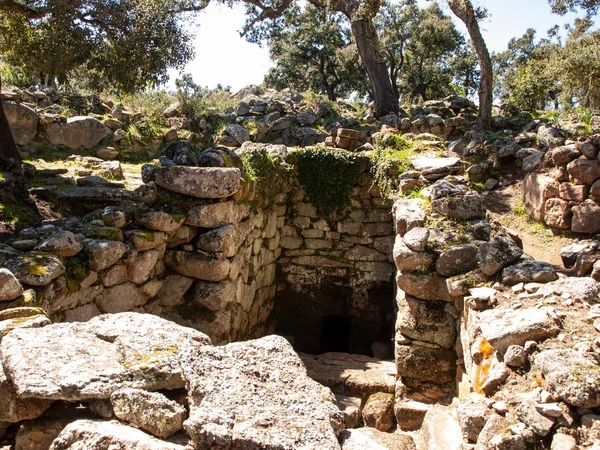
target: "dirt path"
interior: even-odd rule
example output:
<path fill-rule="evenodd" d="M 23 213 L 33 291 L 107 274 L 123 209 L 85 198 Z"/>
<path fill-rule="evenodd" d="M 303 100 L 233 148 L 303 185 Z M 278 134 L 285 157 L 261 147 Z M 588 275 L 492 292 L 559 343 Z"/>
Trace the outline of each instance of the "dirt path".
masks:
<path fill-rule="evenodd" d="M 529 220 L 526 215 L 523 207 L 521 193 L 521 182 L 493 191 L 484 193 L 486 206 L 495 220 L 517 232 L 523 243 L 524 251 L 537 260 L 548 262 L 559 268 L 563 268 L 560 252 L 561 248 L 577 240 L 564 233 L 551 229 L 541 222 L 536 223 Z"/>

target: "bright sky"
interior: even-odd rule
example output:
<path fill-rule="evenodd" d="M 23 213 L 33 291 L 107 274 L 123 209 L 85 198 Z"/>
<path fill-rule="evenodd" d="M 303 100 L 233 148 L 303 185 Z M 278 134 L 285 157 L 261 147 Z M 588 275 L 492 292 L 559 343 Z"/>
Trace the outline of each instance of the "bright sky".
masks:
<path fill-rule="evenodd" d="M 248 43 L 238 35 L 244 21 L 244 7 L 240 4 L 232 9 L 218 3 L 211 3 L 209 7 L 199 15 L 195 41 L 196 57 L 183 71 L 191 73 L 196 83 L 202 86 L 214 87 L 219 83 L 225 86 L 231 86 L 234 92 L 249 84 L 261 84 L 264 76 L 272 64 L 269 58 L 267 48 Z M 577 16 L 573 14 L 563 17 L 552 14 L 547 0 L 474 0 L 474 3 L 486 7 L 492 16 L 482 24 L 483 33 L 490 51 L 500 51 L 505 49 L 510 38 L 521 36 L 530 26 L 538 31 L 538 36 L 545 36 L 547 30 L 556 24 L 570 23 Z M 172 71 L 170 87 L 173 87 L 173 82 L 178 72 Z M 419 0 L 424 5 L 428 4 L 426 0 Z"/>

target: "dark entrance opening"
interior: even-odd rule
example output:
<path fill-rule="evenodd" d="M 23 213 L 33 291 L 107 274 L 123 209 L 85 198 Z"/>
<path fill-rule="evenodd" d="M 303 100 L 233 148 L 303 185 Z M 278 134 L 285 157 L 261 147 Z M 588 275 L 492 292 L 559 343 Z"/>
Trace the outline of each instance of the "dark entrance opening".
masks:
<path fill-rule="evenodd" d="M 346 353 L 350 352 L 350 340 L 351 322 L 349 319 L 339 316 L 332 315 L 334 316 L 327 316 L 322 319 L 320 353 L 335 352 L 341 352 Z"/>

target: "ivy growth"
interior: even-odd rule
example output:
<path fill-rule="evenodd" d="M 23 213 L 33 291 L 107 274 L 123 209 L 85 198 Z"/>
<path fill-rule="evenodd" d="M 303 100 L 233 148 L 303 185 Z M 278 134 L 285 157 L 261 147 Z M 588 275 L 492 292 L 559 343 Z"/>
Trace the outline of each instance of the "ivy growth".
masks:
<path fill-rule="evenodd" d="M 361 176 L 365 169 L 365 158 L 347 151 L 312 148 L 299 150 L 295 155 L 294 162 L 298 170 L 299 181 L 305 189 L 309 200 L 316 208 L 319 213 L 327 217 L 335 213 L 340 213 L 351 204 L 350 194 L 353 187 L 360 182 Z"/>
<path fill-rule="evenodd" d="M 246 168 L 245 178 L 249 181 L 255 181 L 259 190 L 263 193 L 268 201 L 272 201 L 277 194 L 281 191 L 281 183 L 277 180 L 278 168 L 280 164 L 279 158 L 277 154 L 267 152 L 265 148 L 248 151 L 240 156 Z"/>
<path fill-rule="evenodd" d="M 387 198 L 394 198 L 397 194 L 398 189 L 399 175 L 412 169 L 411 158 L 415 156 L 414 143 L 399 135 L 391 134 L 384 134 L 376 137 L 375 144 L 376 150 L 372 157 L 372 173 L 376 184 L 380 187 L 382 195 Z"/>

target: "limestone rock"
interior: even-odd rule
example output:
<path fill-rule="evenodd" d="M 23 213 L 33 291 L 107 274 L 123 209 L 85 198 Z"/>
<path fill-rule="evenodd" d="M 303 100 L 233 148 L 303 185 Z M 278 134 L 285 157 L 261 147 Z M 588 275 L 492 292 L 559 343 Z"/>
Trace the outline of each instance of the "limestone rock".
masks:
<path fill-rule="evenodd" d="M 357 397 L 352 397 L 344 395 L 336 394 L 335 396 L 336 400 L 336 404 L 344 416 L 344 420 L 345 428 L 349 429 L 354 428 L 358 426 L 361 419 L 361 399 Z"/>
<path fill-rule="evenodd" d="M 424 300 L 435 300 L 451 302 L 455 299 L 450 294 L 444 278 L 434 276 L 422 275 L 401 272 L 399 271 L 396 278 L 398 287 L 407 294 Z"/>
<path fill-rule="evenodd" d="M 403 238 L 404 244 L 412 250 L 416 252 L 423 252 L 426 248 L 430 233 L 428 229 L 419 227 L 417 228 L 413 228 L 405 234 Z"/>
<path fill-rule="evenodd" d="M 55 253 L 63 257 L 72 257 L 79 253 L 83 247 L 76 239 L 75 235 L 69 231 L 60 231 L 43 242 L 36 247 L 37 251 Z"/>
<path fill-rule="evenodd" d="M 437 384 L 452 383 L 455 377 L 455 356 L 451 350 L 435 348 L 430 348 L 414 345 L 396 345 L 395 355 L 398 374 L 400 376 Z"/>
<path fill-rule="evenodd" d="M 334 404 L 334 398 L 330 391 L 309 378 L 302 362 L 285 338 L 277 336 L 269 336 L 258 340 L 230 344 L 220 347 L 188 346 L 180 357 L 180 363 L 186 379 L 190 405 L 190 418 L 183 424 L 197 448 L 224 447 L 255 449 L 268 448 L 289 449 L 306 448 L 339 449 L 337 438 L 343 427 L 343 416 Z"/>
<path fill-rule="evenodd" d="M 393 250 L 393 255 L 396 267 L 398 270 L 419 271 L 425 272 L 429 269 L 435 260 L 435 256 L 434 254 L 422 251 L 415 251 L 409 248 L 405 243 L 402 237 L 397 234 Z"/>
<path fill-rule="evenodd" d="M 149 211 L 149 212 L 136 216 L 136 222 L 140 225 L 151 230 L 160 231 L 168 233 L 174 232 L 182 226 L 186 218 L 184 215 L 176 216 L 160 211 Z"/>
<path fill-rule="evenodd" d="M 395 220 L 397 233 L 402 236 L 407 232 L 414 228 L 424 226 L 426 219 L 426 209 L 424 200 L 420 199 L 400 199 L 395 202 L 393 206 L 393 215 Z"/>
<path fill-rule="evenodd" d="M 527 399 L 520 404 L 516 409 L 516 415 L 524 424 L 533 429 L 535 433 L 541 436 L 546 436 L 550 431 L 554 425 L 554 421 L 541 414 L 536 410 L 534 401 L 530 399 Z"/>
<path fill-rule="evenodd" d="M 522 256 L 523 250 L 510 238 L 501 236 L 497 236 L 488 243 L 483 244 L 480 248 L 481 270 L 485 275 L 492 276 L 508 265 L 518 260 Z"/>
<path fill-rule="evenodd" d="M 52 401 L 33 399 L 26 399 L 18 396 L 12 384 L 8 379 L 0 364 L 0 422 L 15 423 L 24 420 L 34 419 L 40 416 L 50 405 Z"/>
<path fill-rule="evenodd" d="M 564 145 L 565 141 L 564 137 L 559 129 L 550 125 L 542 125 L 538 130 L 538 139 L 540 144 L 547 147 L 552 148 L 558 147 Z"/>
<path fill-rule="evenodd" d="M 600 205 L 589 198 L 582 203 L 572 208 L 573 216 L 571 227 L 572 231 L 578 233 L 587 233 L 591 234 L 600 232 Z"/>
<path fill-rule="evenodd" d="M 52 444 L 49 450 L 78 450 L 82 449 L 91 450 L 125 449 L 130 450 L 185 450 L 190 447 L 157 439 L 139 430 L 115 421 L 85 420 L 78 420 L 66 426 Z"/>
<path fill-rule="evenodd" d="M 123 242 L 103 240 L 88 240 L 84 242 L 87 250 L 93 255 L 89 265 L 91 269 L 97 272 L 104 270 L 114 264 L 124 255 L 126 248 Z"/>
<path fill-rule="evenodd" d="M 574 301 L 586 303 L 593 303 L 598 301 L 598 296 L 600 293 L 600 283 L 589 277 L 567 277 L 543 285 L 537 292 L 537 294 L 546 297 L 555 296 L 572 298 Z"/>
<path fill-rule="evenodd" d="M 167 236 L 164 232 L 158 231 L 134 231 L 131 236 L 131 241 L 133 245 L 136 249 L 141 251 L 153 249 L 160 246 L 167 241 Z"/>
<path fill-rule="evenodd" d="M 206 308 L 212 311 L 218 311 L 224 308 L 226 305 L 235 300 L 235 287 L 233 283 L 228 281 L 217 283 L 198 280 L 194 284 L 191 296 L 191 300 L 196 304 Z"/>
<path fill-rule="evenodd" d="M 341 446 L 342 450 L 418 450 L 413 439 L 410 435 L 399 432 L 390 433 L 382 432 L 372 428 L 364 428 L 345 430 L 340 437 Z"/>
<path fill-rule="evenodd" d="M 187 276 L 206 281 L 222 281 L 226 279 L 230 271 L 231 263 L 228 259 L 221 259 L 212 254 L 200 251 L 190 252 L 171 250 L 165 254 L 164 262 L 168 267 L 182 275 Z"/>
<path fill-rule="evenodd" d="M 52 254 L 43 252 L 29 252 L 20 255 L 13 260 L 9 262 L 8 267 L 14 275 L 21 283 L 33 286 L 46 286 L 53 280 L 61 275 L 65 272 L 65 268 L 60 258 Z"/>
<path fill-rule="evenodd" d="M 23 293 L 23 288 L 18 280 L 11 271 L 5 268 L 0 268 L 0 302 L 12 301 L 18 297 Z"/>
<path fill-rule="evenodd" d="M 320 355 L 302 354 L 300 355 L 310 377 L 321 384 L 330 388 L 335 392 L 342 392 L 346 395 L 352 395 L 366 400 L 370 395 L 379 392 L 393 393 L 395 389 L 396 369 L 394 362 L 380 360 L 362 355 L 339 353 L 325 353 Z"/>
<path fill-rule="evenodd" d="M 128 278 L 134 285 L 141 285 L 149 279 L 156 264 L 160 256 L 160 252 L 156 249 L 152 249 L 140 253 L 133 263 L 128 266 Z"/>
<path fill-rule="evenodd" d="M 476 193 L 465 194 L 465 195 L 445 197 L 431 202 L 432 209 L 436 212 L 451 219 L 468 220 L 485 218 L 487 210 L 486 209 L 483 201 L 483 197 Z"/>
<path fill-rule="evenodd" d="M 457 417 L 464 437 L 467 441 L 476 442 L 480 433 L 485 425 L 487 418 L 490 416 L 491 412 L 487 405 L 487 401 L 485 397 L 478 394 L 472 393 L 465 399 L 461 401 L 457 409 Z"/>
<path fill-rule="evenodd" d="M 541 283 L 545 283 L 557 280 L 558 276 L 554 267 L 548 263 L 530 260 L 528 260 L 506 267 L 502 273 L 502 279 L 504 283 L 511 286 L 522 282 L 525 283 L 534 282 Z"/>
<path fill-rule="evenodd" d="M 479 327 L 484 338 L 500 353 L 504 354 L 510 345 L 522 345 L 529 341 L 541 341 L 559 334 L 560 328 L 556 323 L 547 310 L 541 309 L 508 309 L 496 308 L 479 313 Z"/>
<path fill-rule="evenodd" d="M 509 423 L 506 418 L 495 413 L 492 413 L 479 435 L 475 449 L 478 450 L 526 450 L 525 442 L 522 436 L 512 435 L 509 429 Z"/>
<path fill-rule="evenodd" d="M 194 227 L 184 225 L 167 238 L 167 247 L 170 248 L 176 247 L 182 244 L 186 244 L 193 240 L 193 239 L 197 234 L 198 230 Z"/>
<path fill-rule="evenodd" d="M 92 117 L 79 116 L 77 117 L 68 118 L 66 122 L 62 123 L 54 122 L 43 125 L 43 129 L 46 136 L 52 145 L 65 146 L 73 150 L 81 148 L 89 149 L 98 144 L 101 140 L 110 135 L 111 130 L 98 120 Z"/>
<path fill-rule="evenodd" d="M 368 427 L 375 428 L 380 431 L 389 431 L 394 425 L 394 395 L 387 393 L 377 393 L 370 396 L 367 400 L 362 412 L 362 416 L 365 423 Z"/>
<path fill-rule="evenodd" d="M 546 200 L 553 197 L 557 197 L 559 192 L 559 183 L 553 178 L 547 175 L 538 173 L 528 173 L 523 180 L 523 202 L 526 213 L 532 219 L 538 221 L 544 221 Z"/>
<path fill-rule="evenodd" d="M 477 262 L 478 248 L 474 245 L 456 245 L 449 248 L 443 253 L 439 257 L 436 262 L 436 271 L 443 276 L 453 276 L 469 272 L 477 267 Z"/>
<path fill-rule="evenodd" d="M 228 124 L 224 131 L 226 133 L 234 138 L 238 145 L 242 145 L 245 142 L 250 140 L 250 136 L 248 131 L 240 125 L 236 124 Z"/>
<path fill-rule="evenodd" d="M 481 391 L 487 395 L 492 396 L 505 382 L 510 374 L 510 372 L 504 362 L 499 362 L 494 365 L 489 371 L 487 377 L 481 387 Z"/>
<path fill-rule="evenodd" d="M 113 392 L 110 398 L 116 416 L 120 419 L 126 422 L 131 423 L 144 430 L 160 438 L 167 438 L 183 428 L 183 424 L 186 414 L 185 408 L 177 403 L 156 392 L 150 392 L 138 389 L 125 388 Z"/>
<path fill-rule="evenodd" d="M 523 367 L 527 360 L 527 352 L 522 346 L 518 345 L 512 345 L 508 347 L 508 348 L 504 356 L 504 361 L 508 366 L 515 367 Z"/>
<path fill-rule="evenodd" d="M 461 450 L 463 443 L 463 437 L 459 423 L 456 419 L 450 412 L 449 408 L 440 407 L 436 407 L 430 409 L 425 416 L 422 428 L 425 443 L 428 450 Z"/>
<path fill-rule="evenodd" d="M 7 101 L 3 101 L 2 106 L 14 137 L 15 143 L 18 145 L 24 146 L 30 144 L 37 135 L 38 124 L 39 120 L 36 111 L 24 104 Z"/>
<path fill-rule="evenodd" d="M 163 283 L 159 291 L 156 295 L 158 302 L 163 306 L 169 307 L 178 305 L 182 300 L 184 295 L 188 291 L 194 280 L 188 277 L 177 275 L 169 275 L 163 279 Z"/>
<path fill-rule="evenodd" d="M 0 319 L 0 340 L 12 330 L 18 328 L 37 328 L 45 326 L 51 323 L 47 316 L 38 312 L 36 314 L 25 316 L 16 316 L 4 319 Z M 17 309 L 30 309 L 28 308 L 14 308 Z M 31 308 L 40 311 L 42 311 L 38 308 Z"/>
<path fill-rule="evenodd" d="M 454 345 L 456 338 L 456 332 L 455 319 L 445 311 L 445 304 L 441 302 L 424 302 L 398 292 L 396 299 L 398 306 L 398 311 L 396 323 L 396 331 L 412 339 L 432 343 L 444 348 L 449 348 Z"/>
<path fill-rule="evenodd" d="M 114 391 L 123 387 L 131 387 L 151 390 L 180 388 L 185 386 L 177 360 L 180 349 L 187 342 L 203 345 L 211 344 L 207 336 L 195 330 L 179 326 L 155 316 L 133 313 L 101 315 L 83 323 L 66 323 L 49 325 L 42 328 L 16 329 L 3 338 L 0 348 L 3 366 L 19 397 L 25 399 L 29 398 L 74 401 L 99 398 L 108 398 Z"/>
<path fill-rule="evenodd" d="M 188 211 L 188 215 L 186 220 L 186 224 L 194 227 L 207 228 L 216 228 L 224 225 L 236 223 L 237 221 L 237 205 L 232 201 L 226 201 L 228 202 L 213 203 L 194 207 Z"/>
<path fill-rule="evenodd" d="M 159 169 L 155 176 L 155 183 L 164 189 L 181 194 L 199 198 L 222 198 L 230 196 L 236 193 L 240 187 L 241 173 L 239 169 L 231 168 L 195 167 L 179 166 L 172 166 Z"/>
<path fill-rule="evenodd" d="M 541 352 L 535 358 L 535 364 L 540 370 L 549 387 L 556 397 L 573 406 L 585 408 L 594 408 L 600 406 L 600 367 L 597 361 L 571 349 L 554 349 Z"/>

